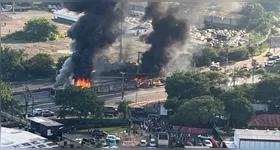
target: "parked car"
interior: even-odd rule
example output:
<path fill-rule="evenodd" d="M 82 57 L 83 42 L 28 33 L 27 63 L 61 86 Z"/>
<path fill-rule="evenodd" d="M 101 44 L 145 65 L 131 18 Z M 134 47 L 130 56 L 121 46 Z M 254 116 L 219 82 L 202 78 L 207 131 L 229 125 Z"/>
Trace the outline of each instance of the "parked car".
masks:
<path fill-rule="evenodd" d="M 274 55 L 270 52 L 267 52 L 265 56 L 268 57 Z"/>
<path fill-rule="evenodd" d="M 146 147 L 147 145 L 147 141 L 145 140 L 141 140 L 140 143 L 140 145 L 138 146 L 142 147 Z"/>
<path fill-rule="evenodd" d="M 197 136 L 198 138 L 204 140 L 208 140 L 213 138 L 214 137 L 207 134 L 201 134 Z"/>
<path fill-rule="evenodd" d="M 98 129 L 94 129 L 92 132 L 92 136 L 95 137 L 106 137 L 108 134 L 105 132 Z"/>
<path fill-rule="evenodd" d="M 213 146 L 210 140 L 205 140 L 203 141 L 204 145 L 204 146 L 209 147 L 213 147 Z"/>
<path fill-rule="evenodd" d="M 265 67 L 273 67 L 275 63 L 274 61 L 268 61 L 265 65 Z"/>
<path fill-rule="evenodd" d="M 268 60 L 275 60 L 274 56 L 269 56 Z"/>
<path fill-rule="evenodd" d="M 103 145 L 101 146 L 106 147 L 107 146 L 107 142 L 103 139 L 100 139 L 99 142 Z"/>
<path fill-rule="evenodd" d="M 280 57 L 278 56 L 273 56 L 274 59 L 279 59 Z"/>
<path fill-rule="evenodd" d="M 55 113 L 49 110 L 43 110 L 42 112 L 42 116 L 45 117 L 50 117 L 55 115 Z"/>
<path fill-rule="evenodd" d="M 33 115 L 35 116 L 42 115 L 42 113 L 43 109 L 39 108 L 33 110 Z"/>
<path fill-rule="evenodd" d="M 201 140 L 197 140 L 196 142 L 196 146 L 203 146 L 203 142 Z"/>
<path fill-rule="evenodd" d="M 121 138 L 114 135 L 107 135 L 107 139 L 112 139 L 118 141 L 122 140 L 121 139 Z"/>
<path fill-rule="evenodd" d="M 152 147 L 156 147 L 156 141 L 153 137 L 150 141 L 149 146 Z"/>

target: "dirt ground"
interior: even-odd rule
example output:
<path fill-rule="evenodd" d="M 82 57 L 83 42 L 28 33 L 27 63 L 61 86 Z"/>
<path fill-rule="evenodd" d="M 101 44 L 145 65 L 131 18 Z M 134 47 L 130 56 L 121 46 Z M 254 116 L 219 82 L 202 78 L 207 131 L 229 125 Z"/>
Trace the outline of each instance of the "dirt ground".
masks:
<path fill-rule="evenodd" d="M 55 41 L 42 42 L 32 43 L 21 43 L 14 41 L 2 41 L 3 46 L 9 46 L 13 48 L 18 48 L 25 49 L 29 57 L 31 57 L 39 53 L 47 53 L 51 55 L 56 61 L 60 56 L 69 54 L 69 44 L 71 40 L 68 38 L 61 38 Z M 54 18 L 52 12 L 33 10 L 25 12 L 17 12 L 13 14 L 9 12 L 4 12 L 1 16 L 2 22 L 1 37 L 6 35 L 23 29 L 25 23 L 30 19 L 36 17 L 44 17 L 50 19 Z M 123 37 L 123 49 L 125 58 L 131 61 L 136 61 L 137 57 L 138 51 L 145 51 L 149 47 L 138 40 L 140 38 L 136 37 Z M 103 52 L 113 61 L 117 60 L 119 53 L 120 45 L 118 41 L 113 44 L 113 46 Z M 70 26 L 62 23 L 57 23 L 59 27 L 59 31 L 62 33 L 66 33 Z"/>

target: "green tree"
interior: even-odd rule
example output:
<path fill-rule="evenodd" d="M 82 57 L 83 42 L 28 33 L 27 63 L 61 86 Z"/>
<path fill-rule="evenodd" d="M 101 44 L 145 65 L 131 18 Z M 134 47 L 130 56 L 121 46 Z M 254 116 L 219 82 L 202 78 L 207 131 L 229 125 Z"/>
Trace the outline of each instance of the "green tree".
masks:
<path fill-rule="evenodd" d="M 254 95 L 255 99 L 263 103 L 266 103 L 270 105 L 269 111 L 272 113 L 275 113 L 279 111 L 280 101 L 279 102 L 280 96 L 280 76 L 278 75 L 276 76 L 269 76 L 260 81 L 256 86 L 256 91 Z"/>
<path fill-rule="evenodd" d="M 252 107 L 252 103 L 246 98 L 245 99 L 246 94 L 244 90 L 243 92 L 241 89 L 236 90 L 235 88 L 234 90 L 232 90 L 222 93 L 218 98 L 224 102 L 226 111 L 229 115 L 229 120 L 231 125 L 235 127 L 244 127 L 245 124 L 251 119 L 254 114 L 254 112 Z"/>
<path fill-rule="evenodd" d="M 21 79 L 22 74 L 23 72 L 23 68 L 22 64 L 26 56 L 27 56 L 23 49 L 13 49 L 10 47 L 2 47 L 1 50 L 2 55 L 1 60 L 2 76 L 4 80 L 12 80 Z"/>
<path fill-rule="evenodd" d="M 59 56 L 57 63 L 56 64 L 56 68 L 58 72 L 62 67 L 62 66 L 66 60 L 66 59 L 70 57 L 71 56 L 61 56 L 60 58 Z"/>
<path fill-rule="evenodd" d="M 98 118 L 102 117 L 102 116 L 104 112 L 104 101 L 99 99 L 96 94 L 89 89 L 85 88 L 78 87 L 72 86 L 74 87 L 68 87 L 62 91 L 58 92 L 56 97 L 55 102 L 57 105 L 61 105 L 61 113 L 66 113 L 63 111 L 69 108 L 73 108 L 76 112 L 76 114 L 79 118 L 84 117 L 84 118 L 88 117 L 90 112 L 92 117 Z M 67 114 L 61 114 L 61 116 L 65 116 Z"/>
<path fill-rule="evenodd" d="M 175 114 L 171 119 L 172 123 L 179 125 L 188 126 L 193 126 L 200 127 L 204 125 L 212 125 L 217 122 L 217 118 L 224 115 L 224 110 L 225 108 L 223 102 L 214 98 L 210 96 L 200 96 L 202 97 L 197 97 L 190 100 L 184 103 Z"/>
<path fill-rule="evenodd" d="M 11 111 L 9 112 L 13 115 L 16 114 L 20 114 L 22 112 L 18 102 L 14 100 L 12 95 L 12 91 L 11 87 L 7 84 L 3 82 L 0 81 L 0 98 L 2 101 L 1 111 L 2 110 L 7 111 Z"/>
<path fill-rule="evenodd" d="M 274 2 L 276 1 L 272 2 L 259 2 L 266 11 L 270 11 L 279 12 L 280 10 L 280 2 Z"/>
<path fill-rule="evenodd" d="M 58 34 L 59 34 L 58 26 L 52 21 L 46 18 L 34 18 L 30 20 L 29 20 L 24 27 L 25 39 L 29 41 L 38 42 L 43 41 L 54 40 L 56 39 Z"/>
<path fill-rule="evenodd" d="M 129 104 L 132 102 L 130 101 L 125 100 L 118 103 L 118 109 L 117 107 L 118 111 L 118 112 L 122 113 L 124 119 L 126 119 L 128 116 Z"/>
<path fill-rule="evenodd" d="M 206 48 L 201 49 L 202 55 L 200 56 L 196 56 L 199 58 L 196 58 L 196 62 L 198 66 L 207 66 L 211 64 L 211 62 L 216 61 L 214 62 L 218 61 L 219 55 L 217 51 L 217 50 L 214 49 L 209 47 L 204 47 Z"/>
<path fill-rule="evenodd" d="M 186 101 L 184 100 L 179 100 L 175 98 L 176 99 L 170 99 L 166 100 L 166 102 L 164 104 L 164 108 L 168 109 L 169 111 L 170 109 L 173 110 L 174 112 L 178 112 L 177 111 L 181 105 Z"/>
<path fill-rule="evenodd" d="M 196 97 L 210 94 L 210 81 L 208 77 L 207 79 L 207 76 L 201 73 L 197 72 L 175 72 L 171 77 L 167 78 L 165 89 L 168 95 L 168 98 L 186 99 L 190 99 Z"/>
<path fill-rule="evenodd" d="M 24 66 L 26 73 L 30 75 L 31 77 L 36 78 L 41 78 L 50 77 L 54 75 L 54 61 L 50 55 L 48 54 L 47 54 L 40 53 L 36 55 L 29 59 L 24 62 Z"/>

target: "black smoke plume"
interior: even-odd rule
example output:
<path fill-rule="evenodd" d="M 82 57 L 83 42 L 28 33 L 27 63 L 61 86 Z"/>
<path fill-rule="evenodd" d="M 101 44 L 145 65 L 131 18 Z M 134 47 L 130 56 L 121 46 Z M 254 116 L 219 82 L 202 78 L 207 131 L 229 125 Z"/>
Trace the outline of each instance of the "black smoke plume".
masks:
<path fill-rule="evenodd" d="M 118 6 L 116 2 L 92 2 L 85 0 L 83 2 L 79 2 L 65 3 L 65 7 L 69 10 L 79 13 L 84 13 L 84 15 L 70 28 L 68 32 L 68 37 L 72 38 L 71 49 L 73 52 L 72 56 L 64 64 L 59 74 L 56 79 L 56 85 L 63 84 L 68 77 L 72 75 L 75 80 L 80 78 L 87 79 L 91 79 L 92 70 L 94 69 L 93 62 L 93 57 L 107 47 L 114 43 L 121 32 L 120 27 L 118 23 L 122 21 L 123 17 L 123 12 Z"/>
<path fill-rule="evenodd" d="M 189 27 L 185 19 L 180 19 L 177 15 L 179 11 L 178 7 L 173 7 L 166 3 L 160 3 L 154 2 L 152 3 L 148 3 L 148 6 L 146 8 L 144 17 L 141 19 L 146 20 L 151 19 L 152 21 L 153 30 L 150 34 L 145 37 L 145 42 L 151 45 L 150 49 L 143 54 L 142 58 L 141 71 L 145 73 L 161 73 L 166 66 L 167 66 L 169 62 L 172 58 L 172 53 L 176 53 L 182 51 L 183 51 L 182 47 L 186 44 L 186 40 L 188 36 Z"/>

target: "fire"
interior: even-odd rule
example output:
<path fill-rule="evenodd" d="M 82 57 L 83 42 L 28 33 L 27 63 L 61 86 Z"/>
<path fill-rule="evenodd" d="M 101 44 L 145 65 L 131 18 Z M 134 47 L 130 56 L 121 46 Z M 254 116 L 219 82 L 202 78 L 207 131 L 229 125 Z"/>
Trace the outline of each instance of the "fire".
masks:
<path fill-rule="evenodd" d="M 83 88 L 91 88 L 91 84 L 90 80 L 86 79 L 78 79 L 76 82 L 76 86 L 79 86 Z"/>
<path fill-rule="evenodd" d="M 137 67 L 141 65 L 140 64 L 137 60 L 135 63 L 135 64 Z"/>
<path fill-rule="evenodd" d="M 146 78 L 136 78 L 134 79 L 140 86 L 143 85 L 150 85 L 150 80 Z"/>
<path fill-rule="evenodd" d="M 161 85 L 161 83 L 160 79 L 154 79 L 153 81 L 153 85 Z"/>

